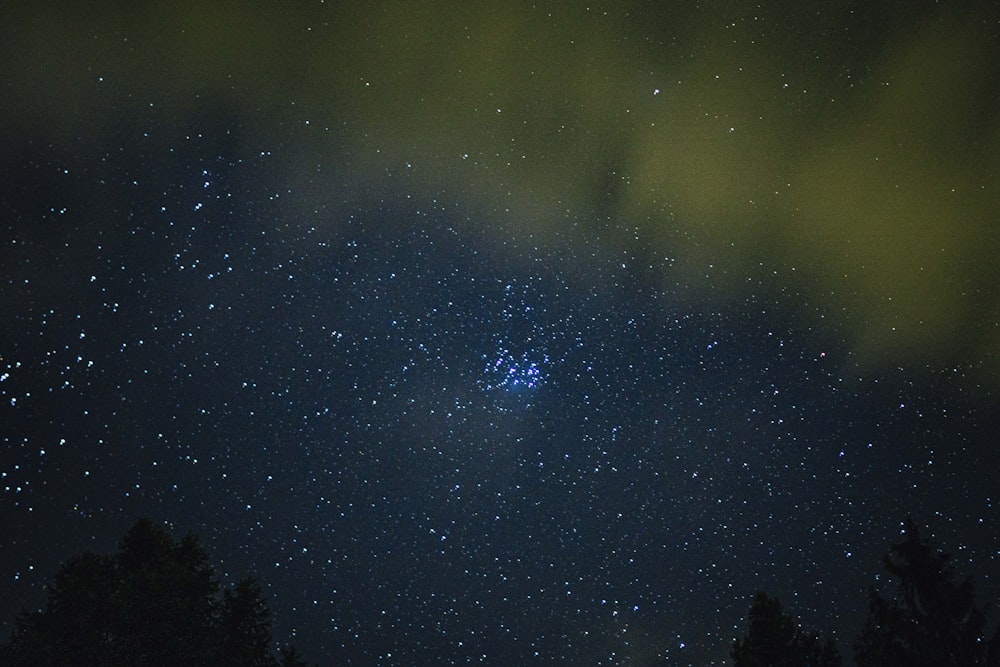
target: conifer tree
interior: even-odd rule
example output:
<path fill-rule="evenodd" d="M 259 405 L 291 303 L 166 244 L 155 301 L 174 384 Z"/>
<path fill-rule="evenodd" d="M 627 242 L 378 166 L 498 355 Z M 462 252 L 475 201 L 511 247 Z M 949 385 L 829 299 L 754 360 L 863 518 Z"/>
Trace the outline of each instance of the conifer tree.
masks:
<path fill-rule="evenodd" d="M 735 667 L 839 667 L 842 659 L 832 639 L 822 643 L 817 634 L 802 630 L 789 614 L 785 613 L 779 600 L 758 591 L 750 610 L 748 633 L 735 641 L 731 654 Z"/>
<path fill-rule="evenodd" d="M 884 566 L 895 582 L 894 595 L 885 598 L 872 588 L 869 593 L 868 615 L 853 651 L 858 667 L 973 667 L 997 664 L 997 634 L 989 644 L 985 640 L 985 614 L 976 603 L 974 586 L 971 578 L 959 579 L 949 555 L 938 550 L 922 537 L 916 524 L 908 517 L 905 522 L 904 536 L 901 542 L 892 545 L 888 554 L 883 559 Z"/>

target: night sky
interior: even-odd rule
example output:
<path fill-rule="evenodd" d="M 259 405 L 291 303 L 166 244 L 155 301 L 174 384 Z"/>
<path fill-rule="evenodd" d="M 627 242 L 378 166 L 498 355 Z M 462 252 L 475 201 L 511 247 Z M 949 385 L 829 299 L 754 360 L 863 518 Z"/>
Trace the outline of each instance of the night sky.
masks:
<path fill-rule="evenodd" d="M 6 637 L 20 608 L 38 609 L 60 561 L 85 550 L 108 552 L 141 515 L 200 536 L 223 584 L 251 573 L 260 580 L 275 618 L 275 635 L 322 664 L 725 664 L 757 588 L 778 596 L 806 625 L 834 634 L 848 656 L 885 551 L 910 513 L 993 601 L 1000 587 L 1000 95 L 1000 10 L 992 3 L 773 3 L 459 3 L 19 3 L 0 23 L 0 626 Z"/>

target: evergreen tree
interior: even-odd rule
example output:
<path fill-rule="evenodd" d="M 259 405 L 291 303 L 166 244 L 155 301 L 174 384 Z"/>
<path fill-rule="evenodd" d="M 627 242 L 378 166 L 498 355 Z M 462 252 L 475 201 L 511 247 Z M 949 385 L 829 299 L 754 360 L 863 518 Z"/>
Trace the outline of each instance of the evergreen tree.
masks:
<path fill-rule="evenodd" d="M 895 596 L 883 599 L 873 588 L 870 592 L 868 614 L 860 636 L 855 645 L 855 661 L 859 667 L 972 667 L 997 664 L 997 634 L 989 644 L 984 641 L 985 615 L 976 604 L 974 586 L 970 578 L 958 580 L 950 556 L 937 550 L 922 538 L 915 523 L 908 516 L 906 520 L 903 541 L 893 545 L 883 560 L 885 568 L 895 581 Z"/>
<path fill-rule="evenodd" d="M 308 667 L 308 666 L 301 654 L 294 646 L 290 646 L 281 649 L 281 667 Z"/>
<path fill-rule="evenodd" d="M 233 591 L 225 590 L 219 630 L 220 650 L 217 664 L 228 667 L 269 667 L 278 665 L 268 650 L 272 642 L 270 613 L 262 597 L 259 585 L 251 578 L 246 578 L 237 583 Z"/>
<path fill-rule="evenodd" d="M 114 560 L 108 557 L 91 554 L 84 554 L 67 562 L 56 576 L 49 593 L 49 603 L 44 613 L 22 614 L 17 620 L 15 633 L 8 647 L 9 654 L 18 658 L 20 664 L 92 667 L 113 663 L 118 651 L 116 635 L 107 621 L 114 616 L 113 600 L 106 594 L 114 585 Z"/>
<path fill-rule="evenodd" d="M 202 661 L 199 655 L 210 640 L 212 618 L 218 584 L 213 581 L 211 568 L 207 564 L 207 556 L 190 535 L 177 545 L 164 530 L 147 520 L 139 520 L 122 541 L 117 555 L 118 579 L 115 622 L 114 627 L 122 657 L 135 666 L 196 664 Z"/>
<path fill-rule="evenodd" d="M 735 641 L 731 654 L 735 667 L 839 667 L 842 659 L 832 639 L 822 643 L 817 635 L 800 629 L 791 616 L 785 613 L 779 600 L 758 591 L 750 610 L 748 634 Z"/>

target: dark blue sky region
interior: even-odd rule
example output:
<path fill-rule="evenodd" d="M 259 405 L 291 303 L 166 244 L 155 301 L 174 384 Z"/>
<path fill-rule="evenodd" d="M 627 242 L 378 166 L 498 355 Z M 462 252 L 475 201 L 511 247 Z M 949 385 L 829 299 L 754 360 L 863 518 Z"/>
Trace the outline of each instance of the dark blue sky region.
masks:
<path fill-rule="evenodd" d="M 448 3 L 418 15 L 381 5 L 366 12 L 319 4 L 268 23 L 268 11 L 232 23 L 192 10 L 156 10 L 166 32 L 202 49 L 180 61 L 142 49 L 154 18 L 105 12 L 66 30 L 27 10 L 17 17 L 33 40 L 4 33 L 23 68 L 3 102 L 0 279 L 0 501 L 4 633 L 21 607 L 37 608 L 59 563 L 82 549 L 107 552 L 140 515 L 201 536 L 224 583 L 252 572 L 262 583 L 275 617 L 277 641 L 291 640 L 320 664 L 725 664 L 756 589 L 775 594 L 808 625 L 834 634 L 848 655 L 885 550 L 911 513 L 993 600 L 1000 570 L 995 481 L 997 420 L 995 268 L 978 259 L 996 249 L 997 162 L 975 162 L 984 145 L 970 139 L 930 181 L 915 157 L 934 147 L 899 143 L 888 172 L 863 170 L 864 192 L 835 178 L 866 150 L 886 156 L 881 139 L 858 137 L 856 128 L 906 100 L 882 99 L 883 83 L 906 87 L 915 44 L 947 42 L 956 24 L 996 34 L 994 15 L 979 7 L 918 14 L 791 16 L 784 28 L 771 16 L 733 18 L 693 10 L 666 17 L 641 3 L 578 15 L 518 6 L 492 17 L 526 39 L 520 51 L 505 38 L 468 46 L 452 30 L 483 33 L 482 15 L 462 13 L 430 31 Z M 971 223 L 944 231 L 921 219 L 922 240 L 948 257 L 951 270 L 899 233 L 912 209 L 887 211 L 874 203 L 890 181 L 943 193 L 977 164 L 975 190 L 956 205 Z M 777 151 L 766 127 L 746 146 L 721 143 L 744 133 L 745 109 L 787 121 L 788 145 Z M 279 76 L 292 61 L 313 85 L 331 76 L 328 94 Z M 625 71 L 634 100 L 587 93 L 594 80 L 615 92 Z M 744 72 L 752 78 L 716 91 L 710 72 Z M 570 69 L 577 51 L 557 40 L 571 35 L 588 46 L 586 67 Z M 420 63 L 463 45 L 423 81 Z M 928 194 L 931 215 L 950 210 L 950 194 Z M 928 285 L 951 272 L 954 302 Z M 779 100 L 782 79 L 802 90 L 795 102 Z M 733 52 L 712 50 L 737 29 Z M 670 110 L 645 106 L 673 94 Z M 781 184 L 795 164 L 808 174 Z M 348 45 L 333 39 L 364 26 Z M 956 112 L 931 105 L 949 123 Z"/>

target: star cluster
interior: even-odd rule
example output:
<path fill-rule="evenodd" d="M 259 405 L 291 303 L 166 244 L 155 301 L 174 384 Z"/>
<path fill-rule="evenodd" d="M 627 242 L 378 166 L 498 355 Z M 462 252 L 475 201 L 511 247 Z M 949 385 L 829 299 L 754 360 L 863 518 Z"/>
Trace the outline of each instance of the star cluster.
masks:
<path fill-rule="evenodd" d="M 483 373 L 490 379 L 483 384 L 487 390 L 502 388 L 515 390 L 523 388 L 534 389 L 540 386 L 544 381 L 543 368 L 549 361 L 547 357 L 543 357 L 540 362 L 532 361 L 528 353 L 524 353 L 518 358 L 514 357 L 507 349 L 501 349 L 493 362 L 486 366 Z"/>

